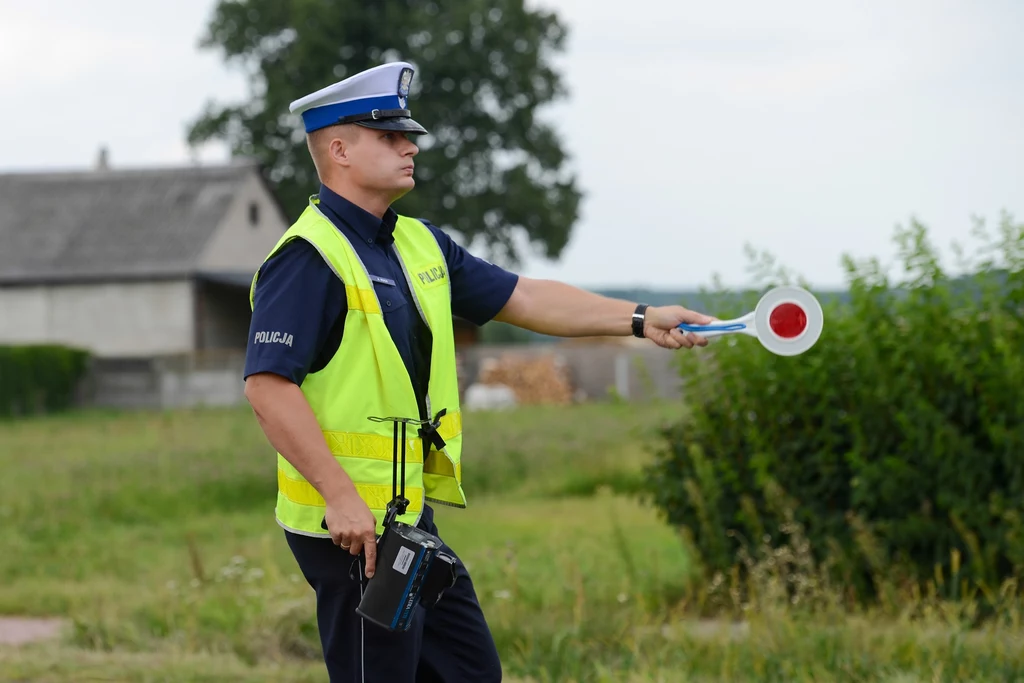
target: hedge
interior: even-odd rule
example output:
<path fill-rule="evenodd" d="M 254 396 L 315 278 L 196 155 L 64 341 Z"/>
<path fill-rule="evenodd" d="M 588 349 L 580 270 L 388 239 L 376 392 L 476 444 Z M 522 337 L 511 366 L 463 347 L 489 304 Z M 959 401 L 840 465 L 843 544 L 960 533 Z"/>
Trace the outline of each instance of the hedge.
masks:
<path fill-rule="evenodd" d="M 687 407 L 684 419 L 664 429 L 654 463 L 646 472 L 645 488 L 669 522 L 683 528 L 709 575 L 737 567 L 738 554 L 781 545 L 787 500 L 819 562 L 830 560 L 850 588 L 865 597 L 874 595 L 877 577 L 899 567 L 918 581 L 942 575 L 949 590 L 959 590 L 958 579 L 995 586 L 1024 567 L 1024 226 L 1004 215 L 997 235 L 988 236 L 979 222 L 974 235 L 983 243 L 972 257 L 960 255 L 960 275 L 945 272 L 922 224 L 897 229 L 895 240 L 904 276 L 892 279 L 876 258 L 861 262 L 843 258 L 849 285 L 845 296 L 824 300 L 825 327 L 817 346 L 801 356 L 782 357 L 766 352 L 755 339 L 733 335 L 679 356 Z M 768 287 L 793 281 L 783 269 L 765 276 L 757 289 L 737 294 L 717 291 L 713 313 L 723 319 L 748 311 Z"/>
<path fill-rule="evenodd" d="M 87 371 L 89 359 L 89 352 L 60 345 L 29 345 L 25 346 L 0 346 L 0 416 L 10 417 L 63 410 L 73 405 L 77 388 Z"/>

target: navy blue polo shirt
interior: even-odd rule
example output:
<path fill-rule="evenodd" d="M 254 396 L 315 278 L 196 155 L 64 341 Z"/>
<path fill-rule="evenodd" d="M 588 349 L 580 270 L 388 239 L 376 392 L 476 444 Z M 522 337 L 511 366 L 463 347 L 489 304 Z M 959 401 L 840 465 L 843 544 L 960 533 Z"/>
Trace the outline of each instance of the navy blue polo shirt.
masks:
<path fill-rule="evenodd" d="M 262 266 L 254 294 L 254 306 L 248 340 L 244 376 L 270 371 L 301 385 L 306 375 L 323 369 L 338 349 L 343 335 L 347 304 L 344 284 L 307 240 L 295 239 Z M 367 270 L 381 305 L 384 321 L 408 370 L 422 406 L 429 370 L 431 335 L 415 304 L 392 242 L 397 216 L 390 208 L 382 220 L 321 185 L 319 209 L 348 238 Z M 438 228 L 423 220 L 436 239 L 445 258 L 450 282 L 453 314 L 480 326 L 493 319 L 506 303 L 518 281 L 518 276 L 469 253 Z"/>

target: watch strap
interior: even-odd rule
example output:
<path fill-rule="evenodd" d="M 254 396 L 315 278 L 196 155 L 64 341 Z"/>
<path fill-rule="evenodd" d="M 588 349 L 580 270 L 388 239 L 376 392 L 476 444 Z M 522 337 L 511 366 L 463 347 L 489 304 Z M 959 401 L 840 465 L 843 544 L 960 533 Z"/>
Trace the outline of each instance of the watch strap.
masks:
<path fill-rule="evenodd" d="M 638 304 L 632 315 L 632 335 L 638 338 L 644 338 L 644 327 L 646 316 L 646 311 L 650 305 L 646 304 Z"/>

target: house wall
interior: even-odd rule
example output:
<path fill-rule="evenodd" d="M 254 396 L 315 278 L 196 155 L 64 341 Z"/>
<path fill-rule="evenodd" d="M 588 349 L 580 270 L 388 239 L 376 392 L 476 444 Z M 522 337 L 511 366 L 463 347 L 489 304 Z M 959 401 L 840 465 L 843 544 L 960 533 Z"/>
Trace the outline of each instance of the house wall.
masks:
<path fill-rule="evenodd" d="M 167 409 L 184 407 L 241 405 L 245 403 L 243 374 L 244 352 L 230 351 L 209 351 L 149 358 L 124 359 L 118 358 L 99 358 L 92 363 L 89 376 L 82 391 L 82 405 L 116 408 L 147 409 Z"/>
<path fill-rule="evenodd" d="M 286 217 L 282 215 L 275 201 L 257 174 L 253 172 L 238 191 L 220 226 L 216 230 L 199 259 L 198 269 L 213 272 L 237 272 L 254 273 L 289 226 Z M 255 215 L 251 214 L 255 206 Z"/>
<path fill-rule="evenodd" d="M 182 281 L 10 287 L 0 287 L 0 344 L 35 343 L 61 343 L 85 349 L 100 357 L 133 357 L 189 351 L 193 346 L 195 325 L 191 282 Z"/>

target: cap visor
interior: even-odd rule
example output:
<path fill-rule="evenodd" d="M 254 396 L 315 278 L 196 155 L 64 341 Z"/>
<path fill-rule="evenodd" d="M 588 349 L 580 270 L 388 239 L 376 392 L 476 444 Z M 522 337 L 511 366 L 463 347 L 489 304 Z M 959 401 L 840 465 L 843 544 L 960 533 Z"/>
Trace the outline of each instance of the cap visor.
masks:
<path fill-rule="evenodd" d="M 357 122 L 358 125 L 373 129 L 398 131 L 421 134 L 425 134 L 428 132 L 421 125 L 411 118 L 404 118 L 397 117 L 393 118 L 370 120 Z"/>

